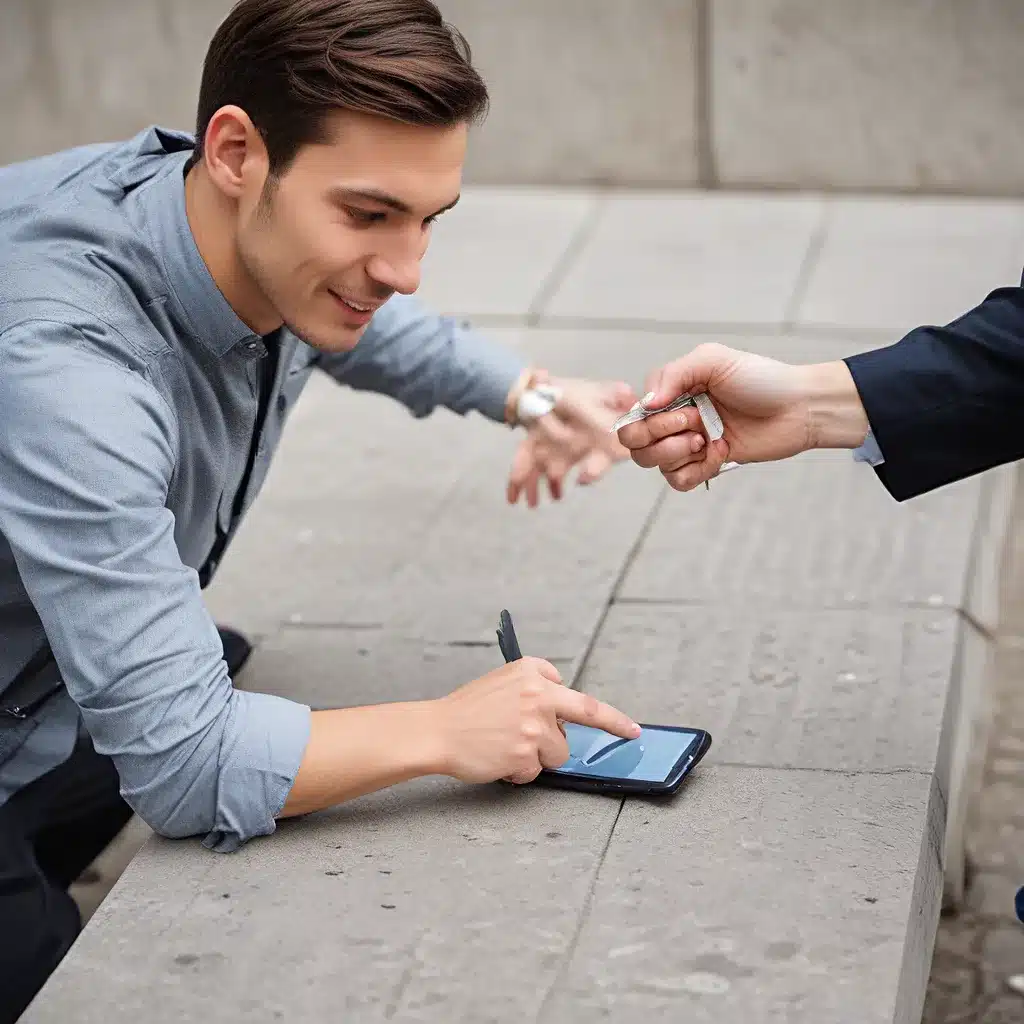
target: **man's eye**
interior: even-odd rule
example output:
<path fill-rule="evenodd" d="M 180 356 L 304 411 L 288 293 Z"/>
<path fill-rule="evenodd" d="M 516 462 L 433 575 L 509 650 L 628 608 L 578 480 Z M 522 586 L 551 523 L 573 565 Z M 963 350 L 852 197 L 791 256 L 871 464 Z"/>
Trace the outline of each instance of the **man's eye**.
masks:
<path fill-rule="evenodd" d="M 355 208 L 347 208 L 347 212 L 351 219 L 357 224 L 363 226 L 368 226 L 383 221 L 386 216 L 384 212 L 360 210 Z"/>

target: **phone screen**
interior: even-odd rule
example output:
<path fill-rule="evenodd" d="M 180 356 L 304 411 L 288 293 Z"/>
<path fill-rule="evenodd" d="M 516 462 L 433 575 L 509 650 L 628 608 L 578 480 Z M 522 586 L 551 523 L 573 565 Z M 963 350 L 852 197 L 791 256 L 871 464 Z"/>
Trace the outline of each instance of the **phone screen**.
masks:
<path fill-rule="evenodd" d="M 642 782 L 659 783 L 666 782 L 673 770 L 698 738 L 697 732 L 665 729 L 654 727 L 644 727 L 640 736 L 633 740 L 626 740 L 600 730 L 571 723 L 564 723 L 570 754 L 569 760 L 554 772 L 614 779 L 628 779 Z"/>

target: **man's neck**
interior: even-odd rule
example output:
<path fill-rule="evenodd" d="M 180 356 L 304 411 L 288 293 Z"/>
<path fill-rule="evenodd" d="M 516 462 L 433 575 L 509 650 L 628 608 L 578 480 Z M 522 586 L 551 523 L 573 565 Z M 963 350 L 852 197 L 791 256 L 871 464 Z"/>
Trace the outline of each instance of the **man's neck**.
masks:
<path fill-rule="evenodd" d="M 257 334 L 265 335 L 281 327 L 281 319 L 263 296 L 241 262 L 235 245 L 230 201 L 220 193 L 198 167 L 193 167 L 185 177 L 185 207 L 190 229 L 201 257 L 218 288 L 241 320 Z"/>

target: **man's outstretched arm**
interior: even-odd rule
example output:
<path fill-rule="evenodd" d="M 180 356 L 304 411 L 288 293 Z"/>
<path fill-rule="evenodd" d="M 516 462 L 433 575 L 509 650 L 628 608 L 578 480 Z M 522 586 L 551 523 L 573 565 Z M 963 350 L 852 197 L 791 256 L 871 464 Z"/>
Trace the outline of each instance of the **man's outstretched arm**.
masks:
<path fill-rule="evenodd" d="M 505 422 L 508 397 L 527 367 L 526 360 L 506 347 L 483 338 L 454 319 L 431 313 L 415 297 L 396 294 L 376 312 L 359 342 L 350 352 L 320 355 L 319 366 L 334 379 L 354 389 L 372 391 L 392 396 L 406 406 L 414 416 L 425 417 L 441 406 L 463 415 L 476 411 L 497 422 Z"/>
<path fill-rule="evenodd" d="M 463 415 L 475 410 L 495 422 L 524 425 L 527 433 L 513 464 L 507 495 L 513 504 L 523 494 L 531 506 L 537 505 L 539 480 L 544 477 L 554 498 L 561 497 L 563 480 L 572 468 L 578 466 L 580 483 L 592 483 L 628 454 L 608 431 L 618 415 L 636 401 L 632 389 L 625 383 L 554 379 L 559 396 L 551 412 L 522 423 L 519 398 L 530 385 L 549 380 L 546 370 L 529 366 L 519 354 L 448 317 L 432 313 L 411 296 L 395 295 L 380 308 L 355 348 L 348 353 L 319 355 L 317 364 L 342 385 L 389 395 L 403 403 L 416 417 L 425 417 L 441 406 Z"/>
<path fill-rule="evenodd" d="M 859 448 L 870 435 L 884 460 L 875 467 L 882 483 L 900 501 L 1024 456 L 1024 288 L 995 290 L 982 304 L 945 327 L 919 327 L 893 345 L 831 363 L 795 366 L 717 345 L 704 345 L 650 375 L 648 405 L 654 409 L 689 391 L 707 391 L 723 418 L 724 438 L 708 445 L 693 407 L 653 416 L 620 430 L 620 438 L 640 467 L 660 469 L 674 488 L 688 491 L 714 476 L 726 460 L 742 463 L 782 459 L 812 448 Z"/>

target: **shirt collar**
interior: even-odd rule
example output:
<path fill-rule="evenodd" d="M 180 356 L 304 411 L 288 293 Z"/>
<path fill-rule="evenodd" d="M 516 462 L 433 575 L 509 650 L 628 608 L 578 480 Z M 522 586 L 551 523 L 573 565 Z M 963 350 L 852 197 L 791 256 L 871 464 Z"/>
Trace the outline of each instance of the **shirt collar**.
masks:
<path fill-rule="evenodd" d="M 162 266 L 169 289 L 169 299 L 192 335 L 216 356 L 223 356 L 241 342 L 250 342 L 257 336 L 237 315 L 216 284 L 197 247 L 186 213 L 184 171 L 194 145 L 191 135 L 154 128 L 141 136 L 139 158 L 156 157 L 158 161 L 156 173 L 142 175 L 150 178 L 145 187 L 143 199 L 156 256 Z"/>

